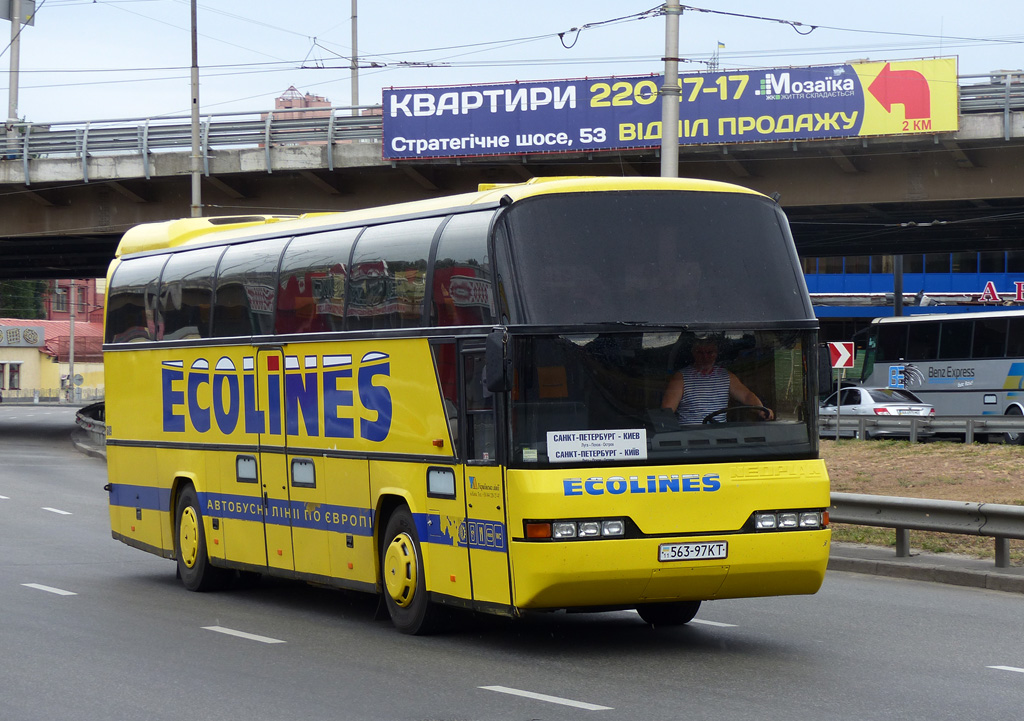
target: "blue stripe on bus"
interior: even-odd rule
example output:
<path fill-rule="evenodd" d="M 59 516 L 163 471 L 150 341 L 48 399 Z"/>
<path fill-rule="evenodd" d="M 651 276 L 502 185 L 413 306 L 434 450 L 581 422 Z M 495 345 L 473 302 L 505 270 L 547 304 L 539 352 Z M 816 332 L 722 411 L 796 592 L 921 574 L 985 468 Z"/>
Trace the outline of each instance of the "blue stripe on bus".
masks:
<path fill-rule="evenodd" d="M 109 499 L 110 505 L 114 506 L 170 512 L 170 489 L 162 489 L 157 487 L 122 484 L 110 484 Z"/>
<path fill-rule="evenodd" d="M 251 496 L 231 494 L 201 493 L 200 498 L 204 514 L 211 517 L 262 522 L 278 525 L 363 536 L 373 536 L 373 514 L 370 509 L 329 504 L 269 499 L 265 510 L 261 499 Z"/>
<path fill-rule="evenodd" d="M 373 536 L 373 510 L 366 508 L 269 499 L 265 518 L 261 499 L 247 495 L 212 493 L 199 493 L 199 500 L 204 515 L 224 519 L 243 520 L 369 537 Z M 469 518 L 452 518 L 435 513 L 425 514 L 413 514 L 419 537 L 427 543 L 508 553 L 506 528 L 503 522 Z M 170 490 L 156 487 L 119 484 L 110 484 L 110 506 L 170 512 Z"/>

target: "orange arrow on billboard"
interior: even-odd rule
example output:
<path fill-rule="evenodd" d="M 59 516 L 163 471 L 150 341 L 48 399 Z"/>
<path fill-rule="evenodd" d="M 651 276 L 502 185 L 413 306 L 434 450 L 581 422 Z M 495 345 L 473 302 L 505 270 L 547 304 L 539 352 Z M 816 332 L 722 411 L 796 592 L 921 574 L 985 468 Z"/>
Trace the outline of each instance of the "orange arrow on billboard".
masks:
<path fill-rule="evenodd" d="M 869 87 L 869 91 L 890 114 L 894 104 L 903 104 L 906 119 L 930 118 L 930 88 L 927 80 L 922 73 L 912 70 L 891 70 L 891 63 L 887 63 Z"/>

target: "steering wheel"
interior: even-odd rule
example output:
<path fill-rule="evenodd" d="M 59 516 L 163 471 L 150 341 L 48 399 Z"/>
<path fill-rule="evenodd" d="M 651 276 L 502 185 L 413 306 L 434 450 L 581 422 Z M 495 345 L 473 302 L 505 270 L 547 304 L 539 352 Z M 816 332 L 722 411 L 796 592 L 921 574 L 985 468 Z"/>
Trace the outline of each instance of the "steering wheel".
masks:
<path fill-rule="evenodd" d="M 755 405 L 743 405 L 739 406 L 735 406 L 722 408 L 712 412 L 705 416 L 702 421 L 703 424 L 710 424 L 717 421 L 712 420 L 714 417 L 736 411 L 743 410 L 751 410 L 764 411 L 770 418 L 771 414 L 771 410 L 765 406 Z"/>

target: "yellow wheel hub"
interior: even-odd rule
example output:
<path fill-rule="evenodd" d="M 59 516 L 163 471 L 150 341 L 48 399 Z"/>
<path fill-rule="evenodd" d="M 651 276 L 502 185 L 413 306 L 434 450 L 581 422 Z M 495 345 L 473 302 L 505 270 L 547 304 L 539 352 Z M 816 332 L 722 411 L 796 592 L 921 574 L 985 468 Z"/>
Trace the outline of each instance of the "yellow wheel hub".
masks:
<path fill-rule="evenodd" d="M 194 507 L 188 506 L 182 512 L 179 525 L 179 552 L 184 563 L 187 568 L 193 568 L 197 560 L 199 544 L 199 521 Z"/>
<path fill-rule="evenodd" d="M 410 605 L 414 598 L 417 582 L 417 561 L 414 541 L 409 534 L 402 532 L 393 539 L 386 550 L 384 561 L 384 578 L 387 592 L 396 605 L 404 608 Z"/>

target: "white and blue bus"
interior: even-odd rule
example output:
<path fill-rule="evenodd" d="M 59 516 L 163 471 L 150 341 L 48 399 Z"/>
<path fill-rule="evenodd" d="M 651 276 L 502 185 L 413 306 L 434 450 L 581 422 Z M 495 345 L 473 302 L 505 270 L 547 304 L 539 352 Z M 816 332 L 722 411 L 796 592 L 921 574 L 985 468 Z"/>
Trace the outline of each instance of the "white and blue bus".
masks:
<path fill-rule="evenodd" d="M 934 407 L 938 415 L 1024 415 L 1024 309 L 960 314 L 878 318 L 873 321 L 867 332 L 866 350 L 861 379 L 862 385 L 907 389 Z M 1024 434 L 1015 434 L 1006 440 L 1019 443 L 1024 439 Z"/>

